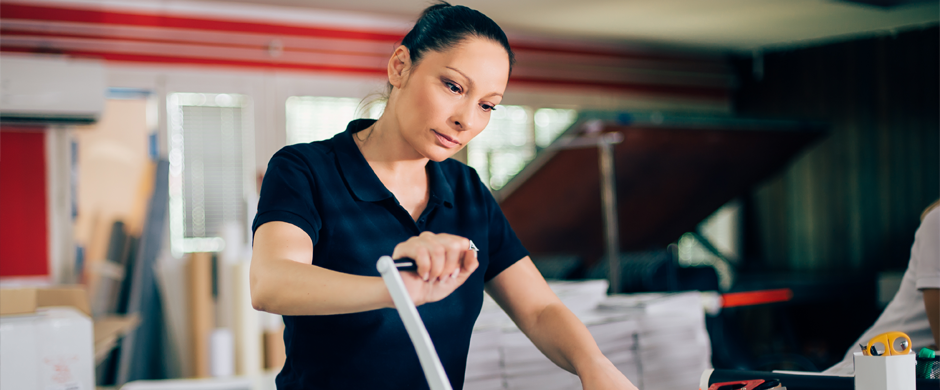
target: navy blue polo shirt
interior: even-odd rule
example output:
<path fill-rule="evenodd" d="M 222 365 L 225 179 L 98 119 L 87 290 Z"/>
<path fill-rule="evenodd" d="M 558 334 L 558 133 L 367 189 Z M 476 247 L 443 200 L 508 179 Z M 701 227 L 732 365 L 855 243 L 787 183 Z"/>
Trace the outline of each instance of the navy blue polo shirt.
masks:
<path fill-rule="evenodd" d="M 328 269 L 356 275 L 377 276 L 376 263 L 382 255 L 391 255 L 396 245 L 424 231 L 453 234 L 471 239 L 478 248 L 479 267 L 463 285 L 443 300 L 422 305 L 418 309 L 454 389 L 462 389 L 471 332 L 483 303 L 483 284 L 528 254 L 512 230 L 491 194 L 473 169 L 452 159 L 441 162 L 428 161 L 427 168 L 430 194 L 428 204 L 418 219 L 414 220 L 377 177 L 352 139 L 353 134 L 371 125 L 374 120 L 355 120 L 341 133 L 328 140 L 284 147 L 272 157 L 264 177 L 253 231 L 269 221 L 283 221 L 299 227 L 308 234 L 314 246 L 311 263 Z M 285 328 L 286 363 L 276 379 L 278 389 L 419 389 L 428 387 L 415 350 L 395 309 L 381 309 L 351 314 L 312 316 L 284 316 Z"/>

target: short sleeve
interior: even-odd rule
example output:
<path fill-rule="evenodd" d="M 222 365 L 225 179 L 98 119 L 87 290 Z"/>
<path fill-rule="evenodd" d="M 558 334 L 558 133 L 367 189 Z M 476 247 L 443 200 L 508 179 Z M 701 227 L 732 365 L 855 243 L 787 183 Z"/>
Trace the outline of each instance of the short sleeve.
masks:
<path fill-rule="evenodd" d="M 925 217 L 920 226 L 915 234 L 915 241 L 912 247 L 912 258 L 916 264 L 915 275 L 915 285 L 918 290 L 932 288 L 940 288 L 940 206 L 929 212 Z"/>
<path fill-rule="evenodd" d="M 263 179 L 256 216 L 252 226 L 252 232 L 265 223 L 275 221 L 282 221 L 299 227 L 309 235 L 313 244 L 317 243 L 321 221 L 313 200 L 314 186 L 313 173 L 298 151 L 285 147 L 279 151 L 271 158 Z"/>
<path fill-rule="evenodd" d="M 483 190 L 489 224 L 489 264 L 484 275 L 484 282 L 488 282 L 497 275 L 529 254 L 516 235 L 489 190 L 484 187 Z"/>

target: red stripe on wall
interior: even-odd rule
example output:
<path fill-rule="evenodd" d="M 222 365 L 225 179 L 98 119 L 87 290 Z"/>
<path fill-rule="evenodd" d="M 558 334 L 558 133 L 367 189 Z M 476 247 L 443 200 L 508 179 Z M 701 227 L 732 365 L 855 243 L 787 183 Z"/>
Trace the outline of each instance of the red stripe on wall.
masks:
<path fill-rule="evenodd" d="M 159 64 L 203 65 L 216 67 L 220 66 L 242 68 L 284 69 L 348 73 L 363 75 L 385 76 L 388 72 L 384 69 L 325 65 L 280 63 L 256 61 L 240 61 L 205 58 L 160 56 L 103 52 L 83 51 L 56 51 L 55 54 L 64 54 L 80 58 L 92 58 L 110 61 L 138 63 Z M 0 46 L 0 52 L 10 52 L 33 53 L 38 52 L 31 48 L 12 47 Z"/>
<path fill-rule="evenodd" d="M 48 261 L 47 228 L 47 206 L 44 139 L 44 131 L 18 131 L 6 127 L 0 129 L 0 277 L 39 276 L 49 276 Z"/>
<path fill-rule="evenodd" d="M 608 51 L 597 49 L 578 49 L 522 43 L 510 45 L 514 51 L 526 51 L 543 52 L 557 54 L 566 54 L 583 55 L 622 59 L 654 61 L 689 62 L 723 64 L 720 61 L 698 56 L 677 54 L 655 54 L 640 52 L 628 53 L 630 52 L 622 52 Z"/>
<path fill-rule="evenodd" d="M 674 86 L 658 84 L 625 83 L 615 82 L 553 79 L 541 78 L 517 77 L 511 76 L 509 84 L 548 85 L 610 90 L 631 93 L 670 96 L 709 100 L 725 100 L 730 98 L 728 90 L 724 88 L 717 88 L 686 86 Z"/>
<path fill-rule="evenodd" d="M 310 27 L 242 21 L 237 21 L 124 12 L 16 4 L 0 3 L 0 14 L 6 19 L 19 19 L 138 26 L 179 28 L 214 31 L 259 33 L 264 34 L 366 40 L 393 43 L 399 43 L 407 31 L 398 34 L 382 32 Z M 659 53 L 638 50 L 634 52 L 588 48 L 575 48 L 568 46 L 550 46 L 528 43 L 512 44 L 513 50 L 542 52 L 560 54 L 601 56 L 610 58 L 693 63 L 706 66 L 723 65 L 723 60 L 713 56 L 700 56 L 678 53 Z"/>
<path fill-rule="evenodd" d="M 362 75 L 384 75 L 386 71 L 351 60 L 306 63 L 292 57 L 244 58 L 243 53 L 212 51 L 213 55 L 202 52 L 201 47 L 238 50 L 267 50 L 255 40 L 235 39 L 221 39 L 218 35 L 246 33 L 284 38 L 329 40 L 344 39 L 347 45 L 320 49 L 317 45 L 302 48 L 286 43 L 282 50 L 293 55 L 300 54 L 353 55 L 368 59 L 388 56 L 369 50 L 359 52 L 347 46 L 351 39 L 370 44 L 391 44 L 400 40 L 400 35 L 383 32 L 287 25 L 239 20 L 225 20 L 129 12 L 120 12 L 99 9 L 0 3 L 0 12 L 5 20 L 29 20 L 54 26 L 58 23 L 77 23 L 100 26 L 151 28 L 174 33 L 173 37 L 108 35 L 98 37 L 80 32 L 24 31 L 11 26 L 4 28 L 0 33 L 10 38 L 0 49 L 4 51 L 56 53 L 98 58 L 113 61 L 140 63 L 193 65 L 211 67 L 226 67 L 348 73 Z M 521 53 L 517 75 L 510 79 L 510 83 L 532 86 L 575 88 L 710 101 L 726 101 L 730 99 L 730 88 L 721 78 L 729 74 L 725 64 L 719 57 L 674 52 L 636 51 L 587 47 L 583 48 L 525 42 L 512 46 Z M 107 46 L 64 48 L 55 46 L 56 39 L 84 39 L 100 43 L 112 42 L 122 46 L 121 50 L 111 50 Z M 178 51 L 164 48 L 155 52 L 128 50 L 127 45 L 137 43 L 178 46 L 187 50 Z M 190 34 L 211 33 L 213 40 L 197 39 L 191 41 L 175 34 Z M 51 38 L 40 47 L 38 43 L 22 44 L 13 41 L 24 37 L 41 40 Z M 554 69 L 542 69 L 545 63 L 554 64 Z M 595 77 L 584 77 L 580 72 L 587 72 Z M 619 69 L 631 77 L 621 77 Z M 719 83 L 711 80 L 717 76 Z M 530 65 L 529 60 L 538 61 Z"/>
<path fill-rule="evenodd" d="M 111 61 L 142 63 L 180 64 L 233 67 L 238 68 L 249 68 L 280 69 L 350 73 L 364 75 L 385 76 L 387 72 L 383 69 L 325 65 L 284 63 L 256 61 L 240 61 L 202 58 L 143 55 L 116 53 L 84 51 L 60 51 L 59 54 L 66 54 L 77 57 L 96 58 Z M 510 77 L 510 84 L 547 85 L 610 90 L 626 93 L 671 96 L 712 100 L 723 100 L 728 98 L 728 90 L 721 88 L 693 87 L 627 83 L 578 81 L 532 78 L 524 78 Z M 30 48 L 0 46 L 0 52 L 16 52 L 31 53 L 36 51 Z"/>
<path fill-rule="evenodd" d="M 22 19 L 124 25 L 195 29 L 204 30 L 259 33 L 270 34 L 337 38 L 395 42 L 404 37 L 404 33 L 398 34 L 325 28 L 307 27 L 240 21 L 229 21 L 214 19 L 157 15 L 137 13 L 40 6 L 18 4 L 0 3 L 0 15 L 7 19 Z"/>
<path fill-rule="evenodd" d="M 156 39 L 129 37 L 119 37 L 69 33 L 56 33 L 25 31 L 21 31 L 13 29 L 6 29 L 0 28 L 0 36 L 38 37 L 53 38 L 76 38 L 93 39 L 110 42 L 134 42 L 157 43 L 202 46 L 249 49 L 268 50 L 267 45 L 255 44 L 243 44 L 219 42 L 211 42 L 189 41 L 166 39 Z M 369 56 L 387 58 L 389 54 L 383 54 L 355 51 L 345 51 L 302 48 L 284 46 L 282 50 L 285 52 L 300 52 L 334 54 L 346 55 Z"/>

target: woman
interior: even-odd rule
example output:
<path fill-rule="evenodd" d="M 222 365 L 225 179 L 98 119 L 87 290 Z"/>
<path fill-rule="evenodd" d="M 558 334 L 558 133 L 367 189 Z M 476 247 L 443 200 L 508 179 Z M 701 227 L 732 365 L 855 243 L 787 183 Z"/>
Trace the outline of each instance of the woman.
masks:
<path fill-rule="evenodd" d="M 277 378 L 278 389 L 332 389 L 427 388 L 416 354 L 375 265 L 381 254 L 415 259 L 418 271 L 401 274 L 433 341 L 454 389 L 462 389 L 471 330 L 481 308 L 484 287 L 542 352 L 561 367 L 580 376 L 584 389 L 636 389 L 604 356 L 583 324 L 552 293 L 505 219 L 492 196 L 472 169 L 449 158 L 484 129 L 504 92 L 514 59 L 504 32 L 491 19 L 473 9 L 441 3 L 428 8 L 389 59 L 387 71 L 391 89 L 385 111 L 377 121 L 357 120 L 330 140 L 284 147 L 271 159 L 263 183 L 254 229 L 253 254 L 250 273 L 252 302 L 256 309 L 284 315 L 287 362 Z M 480 252 L 470 250 L 471 239 Z"/>

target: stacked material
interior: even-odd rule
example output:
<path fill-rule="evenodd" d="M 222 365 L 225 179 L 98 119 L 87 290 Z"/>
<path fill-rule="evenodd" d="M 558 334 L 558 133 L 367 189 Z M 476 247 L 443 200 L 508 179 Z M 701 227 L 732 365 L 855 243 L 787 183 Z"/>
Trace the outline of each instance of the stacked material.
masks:
<path fill-rule="evenodd" d="M 709 366 L 710 350 L 699 293 L 622 295 L 606 297 L 607 281 L 553 282 L 550 286 L 560 298 L 589 329 L 601 350 L 615 366 L 643 390 L 695 388 L 700 373 Z M 543 355 L 487 295 L 472 337 L 467 367 L 465 389 L 581 389 L 579 378 L 560 368 Z"/>
<path fill-rule="evenodd" d="M 514 390 L 535 390 L 539 389 L 554 390 L 577 389 L 580 382 L 577 377 L 559 368 L 541 353 L 528 339 L 521 331 L 503 333 L 501 340 L 501 344 L 503 356 L 503 373 L 506 383 L 506 388 Z"/>
<path fill-rule="evenodd" d="M 464 390 L 487 390 L 504 388 L 501 367 L 501 361 L 499 349 L 500 331 L 496 329 L 485 329 L 487 330 L 476 331 L 472 334 L 469 350 L 464 386 Z"/>
<path fill-rule="evenodd" d="M 629 312 L 638 313 L 639 329 L 637 340 L 637 354 L 640 364 L 641 371 L 639 387 L 643 390 L 653 390 L 692 389 L 697 388 L 700 375 L 705 369 L 710 368 L 711 351 L 709 338 L 705 327 L 702 295 L 696 291 L 684 293 L 668 293 L 620 295 L 610 297 L 598 306 L 598 310 L 625 313 Z"/>

